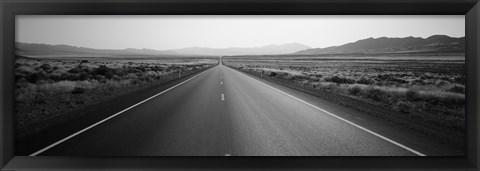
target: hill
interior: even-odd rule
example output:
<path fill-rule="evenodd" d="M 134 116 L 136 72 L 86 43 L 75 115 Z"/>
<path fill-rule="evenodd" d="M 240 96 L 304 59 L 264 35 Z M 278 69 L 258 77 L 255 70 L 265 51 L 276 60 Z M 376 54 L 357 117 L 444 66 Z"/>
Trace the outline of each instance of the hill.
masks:
<path fill-rule="evenodd" d="M 163 56 L 161 57 L 170 56 L 176 57 L 189 56 L 213 56 L 236 55 L 267 55 L 291 53 L 310 48 L 310 47 L 298 43 L 294 43 L 279 45 L 269 45 L 260 47 L 244 48 L 235 47 L 222 49 L 194 47 L 178 49 L 166 50 L 140 49 L 129 48 L 125 49 L 97 49 L 64 45 L 52 45 L 44 44 L 24 43 L 16 42 L 16 54 L 20 56 L 49 56 L 56 57 L 54 56 L 69 57 L 85 57 L 93 56 L 97 57 L 110 56 Z"/>
<path fill-rule="evenodd" d="M 443 35 L 436 35 L 426 38 L 415 37 L 393 38 L 384 37 L 376 38 L 371 38 L 360 40 L 342 45 L 338 46 L 334 46 L 323 48 L 316 48 L 308 49 L 296 52 L 295 54 L 305 55 L 324 54 L 331 54 L 354 53 L 386 53 L 399 52 L 397 53 L 406 52 L 415 52 L 438 51 L 464 51 L 465 47 L 465 37 L 456 38 Z"/>
<path fill-rule="evenodd" d="M 285 54 L 297 52 L 303 50 L 308 49 L 311 47 L 298 43 L 288 43 L 290 44 L 277 45 L 273 45 L 275 44 L 260 47 L 242 48 L 237 47 L 217 49 L 213 48 L 209 48 L 195 47 L 172 50 L 173 51 L 180 54 L 186 54 L 209 55 L 221 56 L 230 55 L 266 55 Z"/>
<path fill-rule="evenodd" d="M 54 45 L 42 44 L 26 43 L 22 43 L 16 42 L 16 54 L 22 56 L 101 56 L 120 56 L 151 55 L 179 55 L 175 53 L 168 51 L 161 51 L 149 49 L 134 49 L 132 48 L 119 50 L 105 49 L 98 49 L 79 47 L 67 45 Z"/>

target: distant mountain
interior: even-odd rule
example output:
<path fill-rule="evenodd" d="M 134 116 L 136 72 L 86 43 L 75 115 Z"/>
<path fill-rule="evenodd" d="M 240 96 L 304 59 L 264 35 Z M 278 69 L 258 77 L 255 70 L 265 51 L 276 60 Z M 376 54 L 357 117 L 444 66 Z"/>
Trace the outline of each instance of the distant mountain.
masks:
<path fill-rule="evenodd" d="M 318 48 L 308 49 L 296 52 L 295 54 L 302 54 L 306 55 L 313 54 L 331 54 L 354 53 L 374 53 L 405 52 L 411 52 L 434 51 L 463 51 L 465 48 L 465 37 L 456 38 L 443 35 L 435 35 L 427 38 L 426 39 L 418 37 L 392 38 L 385 37 L 375 38 L 370 38 L 356 41 L 356 42 L 349 43 L 339 46 L 334 46 L 323 48 Z"/>
<path fill-rule="evenodd" d="M 124 56 L 133 55 L 131 56 L 138 55 L 179 55 L 175 53 L 170 51 L 161 51 L 149 49 L 134 49 L 132 48 L 120 50 L 104 49 L 98 49 L 79 47 L 67 45 L 56 45 L 40 44 L 26 43 L 22 43 L 16 42 L 16 54 L 23 56 Z"/>
<path fill-rule="evenodd" d="M 181 54 L 186 54 L 209 55 L 221 56 L 228 55 L 268 55 L 281 54 L 292 53 L 297 52 L 301 50 L 309 49 L 311 47 L 298 43 L 288 43 L 290 44 L 276 45 L 270 45 L 259 47 L 245 48 L 241 48 L 237 47 L 217 49 L 213 48 L 209 48 L 195 47 L 187 48 L 172 50 L 174 52 Z"/>
<path fill-rule="evenodd" d="M 79 47 L 67 45 L 54 45 L 42 44 L 24 43 L 16 42 L 16 54 L 23 56 L 62 56 L 66 57 L 71 56 L 135 56 L 142 55 L 165 56 L 213 56 L 236 55 L 267 55 L 291 53 L 311 48 L 305 45 L 297 43 L 293 43 L 280 45 L 269 45 L 261 47 L 245 48 L 240 48 L 236 47 L 219 49 L 195 47 L 179 49 L 165 50 L 141 49 L 137 49 L 131 48 L 118 50 L 108 49 L 98 49 Z"/>

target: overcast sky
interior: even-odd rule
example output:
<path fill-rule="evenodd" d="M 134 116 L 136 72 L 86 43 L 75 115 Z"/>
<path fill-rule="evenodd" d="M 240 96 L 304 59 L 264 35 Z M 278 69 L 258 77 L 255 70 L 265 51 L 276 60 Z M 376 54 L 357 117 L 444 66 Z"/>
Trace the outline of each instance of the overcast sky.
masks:
<path fill-rule="evenodd" d="M 190 47 L 206 47 L 215 48 L 238 47 L 257 47 L 272 44 L 301 43 L 315 48 L 339 45 L 371 37 L 403 37 L 412 36 L 425 38 L 432 35 L 441 34 L 456 37 L 465 36 L 465 19 L 463 15 L 451 16 L 117 16 L 41 16 L 37 15 L 31 16 L 24 15 L 16 17 L 16 41 L 27 43 L 63 44 L 102 49 L 143 48 L 162 50 Z"/>

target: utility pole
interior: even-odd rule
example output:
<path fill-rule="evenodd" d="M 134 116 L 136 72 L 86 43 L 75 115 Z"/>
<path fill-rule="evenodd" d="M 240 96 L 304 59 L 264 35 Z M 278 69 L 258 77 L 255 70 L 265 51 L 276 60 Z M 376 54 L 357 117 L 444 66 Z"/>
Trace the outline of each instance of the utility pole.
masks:
<path fill-rule="evenodd" d="M 180 69 L 178 73 L 178 78 L 180 78 Z"/>

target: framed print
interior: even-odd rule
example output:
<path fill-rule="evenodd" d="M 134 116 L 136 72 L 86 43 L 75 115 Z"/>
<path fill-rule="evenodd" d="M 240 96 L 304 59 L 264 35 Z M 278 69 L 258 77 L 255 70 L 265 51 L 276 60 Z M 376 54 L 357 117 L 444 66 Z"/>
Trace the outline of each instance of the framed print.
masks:
<path fill-rule="evenodd" d="M 366 1 L 229 1 L 140 1 L 96 2 L 84 1 L 46 2 L 38 1 L 7 1 L 2 4 L 2 85 L 1 167 L 6 170 L 39 169 L 196 169 L 241 170 L 268 169 L 414 169 L 478 169 L 478 1 L 390 1 L 386 2 Z"/>

